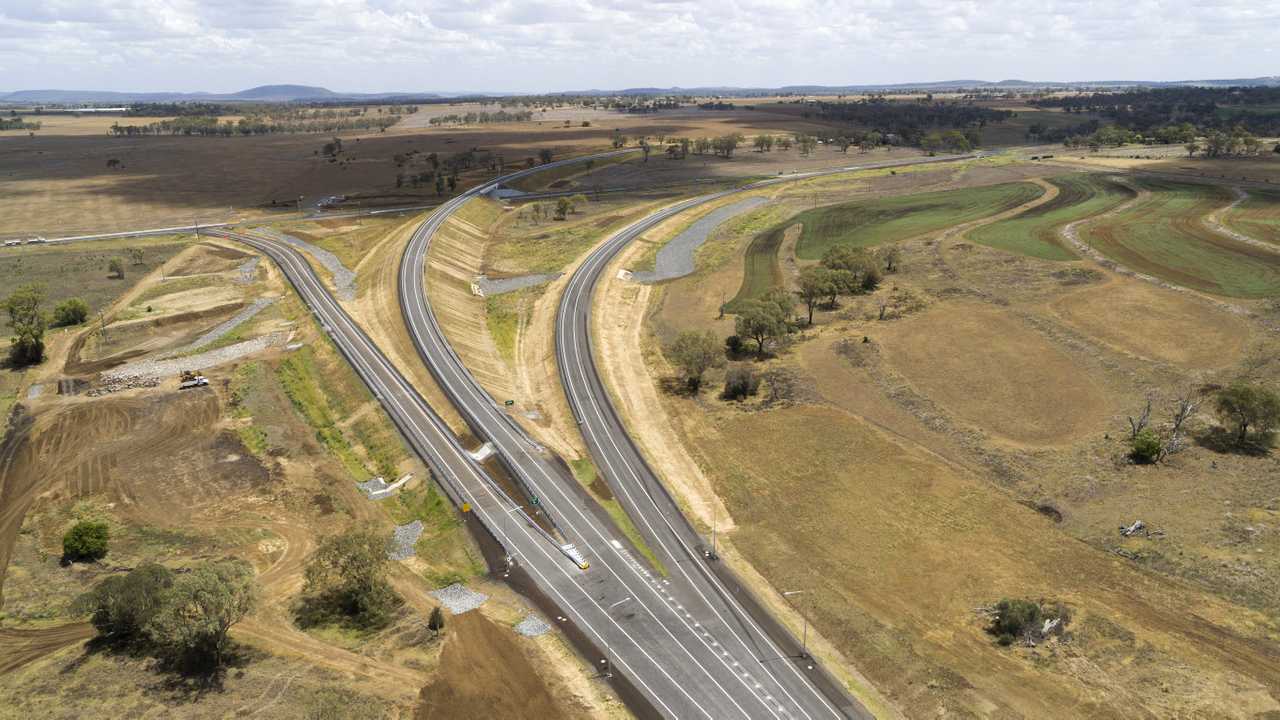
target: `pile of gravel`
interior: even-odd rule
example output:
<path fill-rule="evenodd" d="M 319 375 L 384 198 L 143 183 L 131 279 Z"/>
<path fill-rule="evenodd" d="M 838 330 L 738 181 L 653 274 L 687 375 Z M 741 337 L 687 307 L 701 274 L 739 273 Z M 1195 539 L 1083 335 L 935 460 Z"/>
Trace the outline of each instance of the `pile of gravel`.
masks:
<path fill-rule="evenodd" d="M 514 626 L 515 631 L 519 634 L 526 637 L 536 637 L 545 634 L 551 630 L 550 625 L 539 617 L 532 614 Z"/>
<path fill-rule="evenodd" d="M 169 377 L 175 377 L 185 370 L 194 370 L 212 367 L 234 361 L 246 355 L 255 353 L 284 341 L 287 336 L 283 333 L 272 333 L 267 335 L 206 352 L 181 358 L 169 359 L 151 359 L 130 363 L 104 372 L 101 377 L 105 387 L 115 384 L 149 380 L 159 381 Z M 128 387 L 154 386 L 156 382 L 141 385 L 133 384 Z"/>
<path fill-rule="evenodd" d="M 260 256 L 254 256 L 240 265 L 237 269 L 240 275 L 236 282 L 246 285 L 252 284 L 255 276 L 257 266 L 260 260 Z"/>
<path fill-rule="evenodd" d="M 415 555 L 415 544 L 422 534 L 424 527 L 422 521 L 416 520 L 408 524 L 399 526 L 395 528 L 388 552 L 388 558 L 392 560 L 407 560 Z"/>
<path fill-rule="evenodd" d="M 430 593 L 453 615 L 458 615 L 478 608 L 487 600 L 487 596 L 470 590 L 461 584 L 454 584 Z"/>
<path fill-rule="evenodd" d="M 159 385 L 159 380 L 152 377 L 127 377 L 123 378 L 109 378 L 97 386 L 87 391 L 86 396 L 95 397 L 130 389 L 155 387 Z"/>
<path fill-rule="evenodd" d="M 533 274 L 514 277 L 492 279 L 485 277 L 477 278 L 475 282 L 484 296 L 496 295 L 542 284 L 559 278 L 564 273 L 549 273 L 545 274 Z"/>
<path fill-rule="evenodd" d="M 269 236 L 291 245 L 311 255 L 332 274 L 333 281 L 340 299 L 347 301 L 354 300 L 356 292 L 356 274 L 345 267 L 337 256 L 330 252 L 310 243 L 270 228 L 256 228 L 253 232 Z"/>
<path fill-rule="evenodd" d="M 275 302 L 275 298 L 260 298 L 244 308 L 234 316 L 220 324 L 188 345 L 165 355 L 164 357 L 169 357 L 194 351 L 200 348 L 213 343 Z"/>

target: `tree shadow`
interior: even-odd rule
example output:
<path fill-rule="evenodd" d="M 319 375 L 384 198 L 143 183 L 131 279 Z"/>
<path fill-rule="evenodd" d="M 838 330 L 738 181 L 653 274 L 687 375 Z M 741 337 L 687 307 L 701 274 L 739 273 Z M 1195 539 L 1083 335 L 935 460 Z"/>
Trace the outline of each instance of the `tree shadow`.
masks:
<path fill-rule="evenodd" d="M 1273 432 L 1254 434 L 1241 441 L 1237 433 L 1232 432 L 1222 427 L 1215 427 L 1196 438 L 1196 443 L 1200 446 L 1217 453 L 1257 457 L 1269 455 L 1275 438 Z"/>
<path fill-rule="evenodd" d="M 697 386 L 691 386 L 687 380 L 678 376 L 670 376 L 661 378 L 658 382 L 658 387 L 664 394 L 677 397 L 697 397 L 701 388 L 701 383 Z"/>

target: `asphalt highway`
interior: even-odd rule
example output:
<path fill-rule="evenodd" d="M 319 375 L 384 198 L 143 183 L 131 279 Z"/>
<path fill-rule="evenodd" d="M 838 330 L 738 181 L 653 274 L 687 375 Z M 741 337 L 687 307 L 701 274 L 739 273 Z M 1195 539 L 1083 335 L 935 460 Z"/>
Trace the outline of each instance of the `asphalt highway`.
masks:
<path fill-rule="evenodd" d="M 503 177 L 462 194 L 429 216 L 411 238 L 401 262 L 399 288 L 402 315 L 421 358 L 477 436 L 492 444 L 499 458 L 529 496 L 534 497 L 565 539 L 584 551 L 592 565 L 587 574 L 601 577 L 618 590 L 611 597 L 635 609 L 645 622 L 663 626 L 663 651 L 682 660 L 667 669 L 681 677 L 692 705 L 676 716 L 804 718 L 871 717 L 808 657 L 801 657 L 800 644 L 767 618 L 750 599 L 737 599 L 745 590 L 727 584 L 708 566 L 698 538 L 630 442 L 602 388 L 590 356 L 587 318 L 592 288 L 610 258 L 631 239 L 666 218 L 706 202 L 764 185 L 864 168 L 958 159 L 954 156 L 856 166 L 784 176 L 744 188 L 716 193 L 671 205 L 614 236 L 595 252 L 571 281 L 557 326 L 557 354 L 567 394 L 598 467 L 669 573 L 662 578 L 636 559 L 618 530 L 583 507 L 574 479 L 485 392 L 451 347 L 436 319 L 424 286 L 426 257 L 432 238 L 462 204 L 545 166 Z M 673 612 L 676 622 L 666 622 Z"/>
<path fill-rule="evenodd" d="M 623 541 L 566 495 L 553 494 L 545 501 L 559 510 L 572 506 L 580 512 L 564 515 L 562 525 L 573 519 L 571 538 L 599 542 L 588 550 L 591 567 L 584 572 L 566 557 L 557 545 L 523 516 L 522 504 L 509 498 L 427 403 L 329 293 L 301 253 L 286 244 L 261 235 L 215 229 L 210 234 L 245 243 L 269 256 L 281 269 L 339 349 L 392 418 L 414 451 L 425 460 L 455 503 L 468 505 L 549 600 L 611 661 L 611 670 L 625 676 L 659 716 L 687 718 L 778 718 L 807 717 L 791 713 L 772 697 L 756 662 L 735 664 L 714 637 L 716 626 L 700 624 L 673 596 L 669 581 L 644 568 Z"/>

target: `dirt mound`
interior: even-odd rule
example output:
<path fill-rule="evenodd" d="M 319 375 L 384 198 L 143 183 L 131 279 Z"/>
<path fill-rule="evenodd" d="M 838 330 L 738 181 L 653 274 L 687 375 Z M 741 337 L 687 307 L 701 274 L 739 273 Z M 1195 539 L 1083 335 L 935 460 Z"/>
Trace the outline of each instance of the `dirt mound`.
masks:
<path fill-rule="evenodd" d="M 1065 321 L 1101 341 L 1141 357 L 1168 362 L 1192 368 L 1213 368 L 1227 366 L 1240 358 L 1251 332 L 1245 321 L 1217 307 L 1188 294 L 1176 292 L 1133 280 L 1120 279 L 1106 285 L 1082 289 L 1054 302 L 1050 308 Z"/>
<path fill-rule="evenodd" d="M 170 277 L 175 277 L 226 272 L 234 269 L 247 258 L 251 255 L 232 248 L 206 243 L 199 246 L 194 247 L 178 268 L 172 269 L 166 274 Z"/>
<path fill-rule="evenodd" d="M 540 720 L 544 718 L 585 718 L 586 714 L 563 706 L 552 697 L 531 662 L 521 651 L 514 633 L 495 625 L 481 614 L 473 612 L 451 617 L 447 627 L 448 635 L 439 668 L 431 683 L 423 688 L 415 717 L 419 720 L 442 720 L 456 718 L 499 718 Z"/>
<path fill-rule="evenodd" d="M 1106 397 L 1101 387 L 1087 372 L 1050 342 L 1008 313 L 977 303 L 942 304 L 919 316 L 894 324 L 879 336 L 887 362 L 922 393 L 966 421 L 1011 441 L 1032 444 L 1062 444 L 1081 436 L 1109 414 Z"/>

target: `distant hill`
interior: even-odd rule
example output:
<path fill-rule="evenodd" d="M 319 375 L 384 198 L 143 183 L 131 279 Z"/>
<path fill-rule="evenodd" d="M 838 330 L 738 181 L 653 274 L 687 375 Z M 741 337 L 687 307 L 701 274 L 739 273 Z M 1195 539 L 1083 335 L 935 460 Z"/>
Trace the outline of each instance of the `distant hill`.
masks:
<path fill-rule="evenodd" d="M 1191 80 L 1166 82 L 1131 80 L 1080 81 L 1030 81 L 1015 79 L 989 81 L 972 79 L 889 84 L 832 85 L 794 85 L 770 88 L 762 87 L 707 86 L 691 88 L 671 87 L 644 87 L 609 90 L 595 89 L 548 93 L 571 96 L 712 96 L 747 97 L 777 94 L 825 95 L 876 92 L 985 90 L 1068 89 L 1078 90 L 1135 87 L 1166 87 L 1189 86 L 1219 87 L 1242 86 L 1280 86 L 1280 75 L 1254 78 Z M 475 92 L 458 93 L 408 92 L 378 93 L 341 93 L 322 87 L 290 84 L 260 86 L 228 94 L 200 92 L 131 92 L 43 89 L 0 92 L 0 103 L 76 105 L 97 104 L 123 105 L 142 102 L 257 102 L 423 100 L 493 97 L 503 93 Z M 534 93 L 509 93 L 515 95 Z"/>
<path fill-rule="evenodd" d="M 24 90 L 7 93 L 0 92 L 0 102 L 6 103 L 71 105 L 98 104 L 124 105 L 143 102 L 276 102 L 397 99 L 434 99 L 444 96 L 434 93 L 382 93 L 378 94 L 338 93 L 322 87 L 288 84 L 260 86 L 228 94 L 197 92 L 129 92 L 43 89 L 39 90 Z"/>

